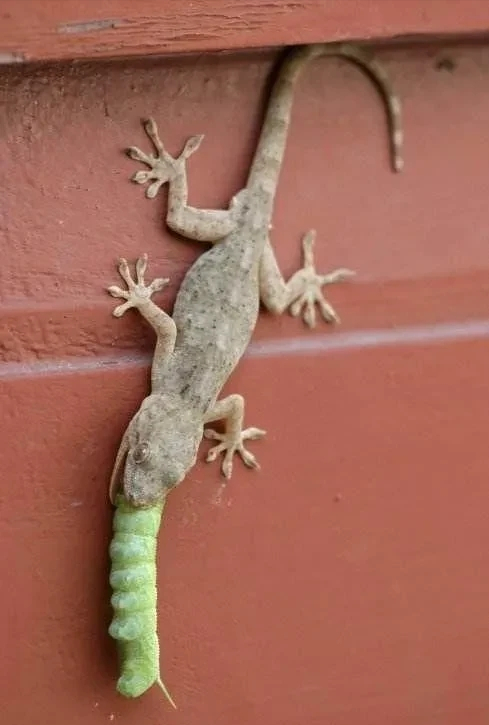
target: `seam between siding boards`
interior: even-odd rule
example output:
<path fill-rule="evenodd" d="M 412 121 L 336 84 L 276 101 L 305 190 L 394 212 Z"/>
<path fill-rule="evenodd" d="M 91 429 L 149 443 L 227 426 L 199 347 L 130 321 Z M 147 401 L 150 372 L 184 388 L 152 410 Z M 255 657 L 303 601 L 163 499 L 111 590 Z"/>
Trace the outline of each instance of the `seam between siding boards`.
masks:
<path fill-rule="evenodd" d="M 489 339 L 489 319 L 484 319 L 387 329 L 376 329 L 329 334 L 322 334 L 309 337 L 287 338 L 251 343 L 243 357 L 258 358 L 265 358 L 287 356 L 302 356 L 394 346 L 443 343 L 474 339 Z M 61 360 L 52 360 L 5 363 L 0 365 L 0 379 L 4 379 L 73 374 L 115 368 L 148 366 L 151 361 L 151 354 L 115 354 L 108 356 L 84 357 Z"/>

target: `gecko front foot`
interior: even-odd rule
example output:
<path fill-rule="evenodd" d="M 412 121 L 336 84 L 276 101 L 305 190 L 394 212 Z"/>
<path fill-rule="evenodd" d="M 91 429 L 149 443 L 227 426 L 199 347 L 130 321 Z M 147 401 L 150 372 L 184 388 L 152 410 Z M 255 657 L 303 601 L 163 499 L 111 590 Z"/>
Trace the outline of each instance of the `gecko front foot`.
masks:
<path fill-rule="evenodd" d="M 315 304 L 318 305 L 323 318 L 327 323 L 339 322 L 339 318 L 334 309 L 324 297 L 322 291 L 322 286 L 345 280 L 355 275 L 354 271 L 343 268 L 338 269 L 326 275 L 321 275 L 317 273 L 314 262 L 314 254 L 313 250 L 316 235 L 316 231 L 312 230 L 304 235 L 302 243 L 304 258 L 304 267 L 294 274 L 287 284 L 290 290 L 290 300 L 289 305 L 290 313 L 295 317 L 301 314 L 304 321 L 311 329 L 316 325 L 316 315 Z"/>
<path fill-rule="evenodd" d="M 246 449 L 243 442 L 246 440 L 254 440 L 259 439 L 265 436 L 265 431 L 252 427 L 241 431 L 221 434 L 211 429 L 205 429 L 204 434 L 205 438 L 220 441 L 217 445 L 213 446 L 209 451 L 206 458 L 207 462 L 215 461 L 219 454 L 224 453 L 221 470 L 227 480 L 232 476 L 233 458 L 235 453 L 239 454 L 245 465 L 251 468 L 259 468 L 259 465 L 254 455 Z"/>
<path fill-rule="evenodd" d="M 156 123 L 152 118 L 144 122 L 144 127 L 156 150 L 157 155 L 145 153 L 136 147 L 130 147 L 127 151 L 130 158 L 143 163 L 149 167 L 150 171 L 138 171 L 132 176 L 132 180 L 139 184 L 144 184 L 148 181 L 152 182 L 146 190 L 146 197 L 154 198 L 162 185 L 172 180 L 179 172 L 188 157 L 196 151 L 203 139 L 202 135 L 189 138 L 180 156 L 176 158 L 172 157 L 165 149 L 159 136 Z"/>
<path fill-rule="evenodd" d="M 117 286 L 112 286 L 108 288 L 108 292 L 114 297 L 126 300 L 123 304 L 118 305 L 113 311 L 114 317 L 120 317 L 129 309 L 133 307 L 140 307 L 148 302 L 154 293 L 161 290 L 169 281 L 169 279 L 158 278 L 154 280 L 147 286 L 144 279 L 144 274 L 146 270 L 148 257 L 145 253 L 136 263 L 136 281 L 132 278 L 127 261 L 123 258 L 120 259 L 118 267 L 119 273 L 127 286 L 127 290 L 124 290 Z"/>

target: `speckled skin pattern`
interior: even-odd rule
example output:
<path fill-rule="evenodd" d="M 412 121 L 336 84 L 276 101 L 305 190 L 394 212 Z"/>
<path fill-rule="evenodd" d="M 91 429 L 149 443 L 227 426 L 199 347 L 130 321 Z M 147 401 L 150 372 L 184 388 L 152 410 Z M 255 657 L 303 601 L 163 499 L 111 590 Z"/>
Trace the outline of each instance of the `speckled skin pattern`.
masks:
<path fill-rule="evenodd" d="M 124 300 L 113 312 L 118 317 L 135 306 L 156 332 L 157 339 L 152 368 L 152 389 L 126 430 L 118 452 L 110 485 L 111 500 L 115 501 L 123 467 L 122 490 L 126 500 L 134 506 L 150 506 L 161 500 L 179 483 L 194 464 L 203 435 L 218 442 L 208 453 L 207 460 L 212 461 L 224 452 L 221 469 L 226 479 L 231 476 L 234 453 L 238 453 L 248 467 L 258 467 L 256 459 L 244 446 L 244 441 L 263 437 L 266 431 L 256 428 L 243 429 L 244 399 L 235 394 L 218 401 L 219 393 L 246 349 L 255 326 L 261 301 L 269 311 L 278 314 L 289 308 L 294 317 L 300 315 L 308 326 L 314 327 L 316 319 L 315 304 L 326 322 L 339 321 L 335 311 L 322 295 L 321 286 L 348 278 L 354 274 L 350 269 L 338 269 L 326 275 L 316 273 L 313 255 L 315 232 L 310 230 L 303 238 L 304 266 L 285 283 L 279 270 L 269 238 L 274 201 L 287 138 L 295 83 L 306 62 L 322 55 L 340 56 L 360 66 L 379 87 L 388 113 L 393 169 L 400 172 L 402 139 L 400 102 L 391 89 L 383 69 L 362 50 L 350 45 L 312 45 L 293 49 L 285 56 L 273 87 L 261 133 L 246 185 L 231 201 L 228 210 L 197 209 L 187 205 L 186 161 L 202 142 L 203 136 L 190 137 L 178 159 L 171 157 L 160 140 L 155 122 L 151 119 L 145 123 L 145 129 L 158 154 L 147 154 L 135 147 L 128 149 L 129 156 L 149 166 L 149 171 L 138 171 L 132 178 L 138 184 L 150 182 L 145 194 L 152 199 L 163 184 L 169 183 L 167 224 L 174 231 L 188 238 L 214 244 L 190 268 L 179 290 L 171 317 L 151 302 L 151 295 L 164 287 L 168 280 L 156 279 L 147 286 L 144 279 L 147 262 L 146 254 L 136 262 L 136 280 L 132 278 L 126 259 L 119 260 L 119 272 L 128 289 L 112 286 L 109 293 Z M 226 421 L 223 435 L 203 426 L 216 419 Z"/>

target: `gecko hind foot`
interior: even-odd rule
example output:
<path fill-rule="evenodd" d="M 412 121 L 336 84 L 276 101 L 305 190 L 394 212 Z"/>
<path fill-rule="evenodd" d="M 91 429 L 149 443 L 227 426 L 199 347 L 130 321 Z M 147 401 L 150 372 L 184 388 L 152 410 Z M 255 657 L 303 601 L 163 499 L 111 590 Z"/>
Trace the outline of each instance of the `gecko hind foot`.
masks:
<path fill-rule="evenodd" d="M 133 307 L 139 307 L 148 302 L 154 293 L 164 288 L 168 284 L 169 279 L 158 278 L 154 280 L 148 285 L 145 283 L 144 276 L 147 267 L 148 257 L 146 253 L 136 261 L 136 281 L 131 275 L 126 259 L 120 258 L 118 266 L 119 273 L 127 286 L 127 291 L 115 285 L 108 288 L 108 292 L 114 297 L 126 300 L 124 303 L 119 305 L 114 309 L 112 314 L 116 317 L 120 317 L 129 309 Z"/>
<path fill-rule="evenodd" d="M 238 435 L 227 433 L 219 433 L 212 429 L 205 429 L 204 433 L 204 437 L 208 439 L 221 441 L 209 450 L 206 458 L 206 462 L 213 462 L 222 452 L 224 455 L 221 466 L 221 470 L 225 478 L 228 479 L 232 476 L 233 458 L 235 453 L 239 454 L 245 465 L 251 468 L 259 469 L 259 465 L 254 455 L 246 449 L 243 443 L 246 440 L 254 440 L 259 439 L 265 436 L 266 432 L 261 429 L 250 427 L 238 433 Z"/>
<path fill-rule="evenodd" d="M 147 154 L 136 147 L 128 147 L 127 152 L 128 156 L 132 159 L 146 164 L 150 169 L 149 171 L 137 171 L 131 178 L 135 183 L 142 184 L 152 181 L 145 191 L 147 198 L 154 198 L 162 186 L 173 179 L 178 173 L 186 159 L 200 147 L 203 136 L 194 136 L 188 139 L 182 152 L 179 157 L 174 158 L 166 151 L 158 133 L 156 122 L 151 118 L 143 122 L 145 131 L 156 149 L 158 155 Z"/>
<path fill-rule="evenodd" d="M 288 283 L 293 291 L 289 309 L 291 314 L 295 317 L 301 315 L 305 323 L 311 328 L 315 327 L 316 321 L 316 313 L 315 304 L 317 304 L 324 320 L 329 323 L 338 323 L 340 319 L 334 309 L 325 298 L 322 292 L 322 286 L 343 281 L 355 275 L 354 271 L 344 268 L 339 268 L 326 275 L 317 274 L 314 261 L 314 245 L 316 234 L 315 230 L 311 230 L 304 235 L 302 242 L 304 258 L 304 267 L 295 273 Z"/>

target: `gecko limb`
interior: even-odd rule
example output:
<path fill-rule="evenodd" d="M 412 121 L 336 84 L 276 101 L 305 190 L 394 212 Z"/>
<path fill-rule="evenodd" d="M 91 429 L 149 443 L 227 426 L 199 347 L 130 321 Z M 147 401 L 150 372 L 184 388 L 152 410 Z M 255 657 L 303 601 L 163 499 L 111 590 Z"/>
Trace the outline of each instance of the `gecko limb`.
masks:
<path fill-rule="evenodd" d="M 152 118 L 144 123 L 145 130 L 158 154 L 147 154 L 136 147 L 129 147 L 128 154 L 131 158 L 149 166 L 150 171 L 137 171 L 131 179 L 138 184 L 150 183 L 146 190 L 146 197 L 153 199 L 165 183 L 169 183 L 169 196 L 166 222 L 173 231 L 189 239 L 205 242 L 217 242 L 224 238 L 234 230 L 246 195 L 243 191 L 232 199 L 228 210 L 198 209 L 187 205 L 188 195 L 186 161 L 199 147 L 204 137 L 203 135 L 192 136 L 186 142 L 182 153 L 175 159 L 165 149 L 159 136 L 156 123 Z"/>
<path fill-rule="evenodd" d="M 147 265 L 147 255 L 145 254 L 136 262 L 136 281 L 132 278 L 127 261 L 123 257 L 119 261 L 118 270 L 128 289 L 124 290 L 115 285 L 108 288 L 109 293 L 114 297 L 127 300 L 113 310 L 113 315 L 120 318 L 127 310 L 133 307 L 139 308 L 144 307 L 154 293 L 161 290 L 169 281 L 169 279 L 156 279 L 147 286 L 144 279 L 144 275 Z M 157 315 L 157 320 L 147 319 L 152 325 L 155 321 L 155 331 L 158 333 L 161 321 Z M 159 313 L 163 312 L 157 308 Z M 161 313 L 166 317 L 165 313 Z"/>
<path fill-rule="evenodd" d="M 255 440 L 265 436 L 265 430 L 252 427 L 242 430 L 244 414 L 244 400 L 241 395 L 233 394 L 217 402 L 211 410 L 206 414 L 204 423 L 225 419 L 225 432 L 221 434 L 212 429 L 205 429 L 204 434 L 205 438 L 220 442 L 211 448 L 207 455 L 206 462 L 213 462 L 223 452 L 224 454 L 220 470 L 228 480 L 232 475 L 233 459 L 235 453 L 239 454 L 246 466 L 253 468 L 259 468 L 259 464 L 253 454 L 244 447 L 244 440 Z"/>
<path fill-rule="evenodd" d="M 286 283 L 281 274 L 272 248 L 269 242 L 265 247 L 260 266 L 260 296 L 263 303 L 270 312 L 281 315 L 288 307 L 292 316 L 302 316 L 303 321 L 311 328 L 315 327 L 316 321 L 316 303 L 324 320 L 329 323 L 339 322 L 339 318 L 333 307 L 325 298 L 322 292 L 322 286 L 346 280 L 356 273 L 351 270 L 342 267 L 327 274 L 317 274 L 314 259 L 314 245 L 316 234 L 315 230 L 311 230 L 304 235 L 302 242 L 304 261 L 304 266 L 298 270 Z"/>
<path fill-rule="evenodd" d="M 187 140 L 184 149 L 179 157 L 174 158 L 166 151 L 158 133 L 157 125 L 152 118 L 144 122 L 145 131 L 156 149 L 157 155 L 147 154 L 136 147 L 131 147 L 126 151 L 131 159 L 144 163 L 149 167 L 150 171 L 138 171 L 131 177 L 134 182 L 141 184 L 152 182 L 146 189 L 146 196 L 152 199 L 156 196 L 161 186 L 170 181 L 175 177 L 179 175 L 180 167 L 184 166 L 186 159 L 196 151 L 203 139 L 203 135 L 196 135 Z"/>
<path fill-rule="evenodd" d="M 140 313 L 153 328 L 156 333 L 157 338 L 152 367 L 152 388 L 156 391 L 161 381 L 163 364 L 173 351 L 176 338 L 176 327 L 173 319 L 151 301 L 151 296 L 165 287 L 170 279 L 157 278 L 147 285 L 144 278 L 148 259 L 146 253 L 136 261 L 136 281 L 131 275 L 127 261 L 123 258 L 119 259 L 118 271 L 127 286 L 127 291 L 115 285 L 108 288 L 108 292 L 114 297 L 124 299 L 125 302 L 117 306 L 113 311 L 114 317 L 121 317 L 130 308 L 137 308 Z"/>

